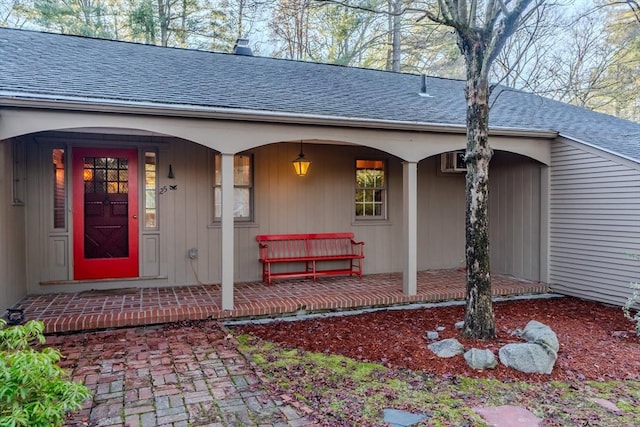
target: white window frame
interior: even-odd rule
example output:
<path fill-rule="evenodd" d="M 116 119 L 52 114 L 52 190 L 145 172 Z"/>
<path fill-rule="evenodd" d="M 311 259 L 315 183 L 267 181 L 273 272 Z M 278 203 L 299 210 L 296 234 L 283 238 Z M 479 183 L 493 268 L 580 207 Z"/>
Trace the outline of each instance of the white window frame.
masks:
<path fill-rule="evenodd" d="M 356 221 L 387 220 L 388 180 L 388 169 L 386 160 L 382 159 L 360 158 L 355 160 L 355 171 L 354 176 L 355 182 L 354 205 L 354 216 Z M 360 170 L 382 170 L 382 185 L 368 185 L 360 186 L 358 176 Z M 380 204 L 380 215 L 370 214 L 365 214 L 370 210 L 366 207 L 373 207 Z M 363 191 L 365 195 L 365 200 L 358 201 L 359 196 Z M 366 195 L 369 191 L 372 195 L 368 201 Z M 379 192 L 379 200 L 376 200 L 375 192 Z M 365 163 L 370 163 L 372 167 L 366 167 Z M 363 207 L 359 213 L 359 204 Z M 380 167 L 374 167 L 380 164 Z M 363 165 L 359 166 L 362 161 Z"/>
<path fill-rule="evenodd" d="M 249 223 L 253 222 L 254 214 L 254 159 L 252 153 L 243 153 L 234 155 L 234 221 Z M 213 185 L 213 189 L 212 193 L 213 197 L 213 222 L 218 224 L 221 220 L 220 215 L 221 200 L 220 202 L 221 186 L 220 154 L 216 153 L 213 158 L 213 171 L 212 175 Z M 237 163 L 237 159 L 248 158 L 248 183 L 238 183 L 242 178 L 243 172 L 237 169 L 244 166 Z M 248 205 L 248 214 L 242 216 L 242 202 Z M 244 197 L 239 197 L 237 190 L 245 190 L 249 193 Z"/>

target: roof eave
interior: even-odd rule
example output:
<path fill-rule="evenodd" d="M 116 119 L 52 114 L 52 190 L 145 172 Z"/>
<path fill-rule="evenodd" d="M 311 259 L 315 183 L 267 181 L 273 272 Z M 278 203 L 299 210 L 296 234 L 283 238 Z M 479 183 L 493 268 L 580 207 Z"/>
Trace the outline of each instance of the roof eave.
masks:
<path fill-rule="evenodd" d="M 304 124 L 322 126 L 331 126 L 396 130 L 462 134 L 466 133 L 466 125 L 373 119 L 266 111 L 243 109 L 237 109 L 179 104 L 165 104 L 104 99 L 83 98 L 63 96 L 0 92 L 0 107 L 29 108 L 40 109 L 144 115 L 208 119 L 232 120 L 288 124 Z M 490 127 L 490 135 L 503 136 L 518 136 L 553 139 L 558 136 L 558 132 L 542 129 L 530 129 L 499 127 Z"/>

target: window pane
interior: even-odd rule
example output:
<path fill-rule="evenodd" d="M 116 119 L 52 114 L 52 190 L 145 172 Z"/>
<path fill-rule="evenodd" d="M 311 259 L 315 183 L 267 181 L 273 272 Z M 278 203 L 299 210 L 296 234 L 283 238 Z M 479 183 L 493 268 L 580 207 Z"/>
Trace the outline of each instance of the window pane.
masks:
<path fill-rule="evenodd" d="M 214 185 L 216 186 L 220 186 L 222 178 L 221 173 L 221 158 L 219 154 L 214 155 Z"/>
<path fill-rule="evenodd" d="M 250 218 L 250 193 L 248 188 L 234 188 L 234 217 L 239 218 Z"/>
<path fill-rule="evenodd" d="M 53 227 L 57 229 L 66 228 L 65 201 L 65 180 L 64 157 L 64 149 L 53 149 L 52 155 L 54 176 L 53 210 Z"/>
<path fill-rule="evenodd" d="M 221 189 L 220 187 L 216 187 L 215 189 L 214 187 L 214 215 L 217 219 L 221 218 Z"/>
<path fill-rule="evenodd" d="M 250 157 L 245 155 L 234 156 L 234 185 L 245 186 L 249 186 L 251 181 L 250 166 Z"/>
<path fill-rule="evenodd" d="M 251 219 L 252 183 L 252 156 L 246 154 L 234 156 L 234 205 L 233 210 L 235 218 L 246 219 Z M 221 183 L 222 179 L 221 168 L 221 158 L 219 154 L 215 154 L 214 159 L 214 219 L 219 220 L 221 216 Z"/>
<path fill-rule="evenodd" d="M 144 202 L 145 210 L 145 228 L 155 228 L 157 225 L 157 198 L 156 177 L 157 161 L 155 152 L 145 152 L 145 198 Z"/>
<path fill-rule="evenodd" d="M 385 178 L 384 161 L 380 160 L 356 160 L 356 181 L 355 204 L 355 211 L 356 217 L 384 217 L 385 213 L 384 200 L 385 202 Z"/>

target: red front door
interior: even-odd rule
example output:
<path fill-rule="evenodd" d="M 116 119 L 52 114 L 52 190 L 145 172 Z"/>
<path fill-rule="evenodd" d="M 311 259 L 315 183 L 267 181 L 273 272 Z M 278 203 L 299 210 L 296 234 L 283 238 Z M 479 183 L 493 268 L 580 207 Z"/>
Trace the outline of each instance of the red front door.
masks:
<path fill-rule="evenodd" d="M 73 184 L 74 280 L 89 279 L 138 277 L 138 222 L 137 151 L 129 149 L 111 149 L 73 148 Z"/>

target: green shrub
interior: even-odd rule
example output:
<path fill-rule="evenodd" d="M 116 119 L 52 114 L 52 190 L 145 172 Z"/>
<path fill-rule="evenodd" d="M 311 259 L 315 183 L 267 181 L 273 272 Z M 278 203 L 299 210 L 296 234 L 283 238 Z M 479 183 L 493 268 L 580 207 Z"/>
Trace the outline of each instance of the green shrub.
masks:
<path fill-rule="evenodd" d="M 0 427 L 35 426 L 59 426 L 63 424 L 68 411 L 74 411 L 80 409 L 83 401 L 91 395 L 89 390 L 84 385 L 72 382 L 68 373 L 58 365 L 61 355 L 56 349 L 46 347 L 38 351 L 31 346 L 36 343 L 45 344 L 44 325 L 41 321 L 29 321 L 25 325 L 8 327 L 5 321 L 0 318 Z"/>
<path fill-rule="evenodd" d="M 640 282 L 633 282 L 629 285 L 633 292 L 625 304 L 622 309 L 625 317 L 636 324 L 636 334 L 640 337 L 640 311 L 636 310 L 634 314 L 632 314 L 632 310 L 640 301 Z M 629 255 L 633 258 L 640 261 L 640 255 Z"/>

